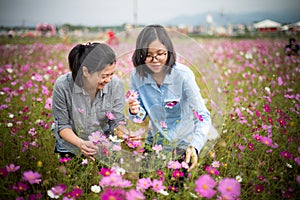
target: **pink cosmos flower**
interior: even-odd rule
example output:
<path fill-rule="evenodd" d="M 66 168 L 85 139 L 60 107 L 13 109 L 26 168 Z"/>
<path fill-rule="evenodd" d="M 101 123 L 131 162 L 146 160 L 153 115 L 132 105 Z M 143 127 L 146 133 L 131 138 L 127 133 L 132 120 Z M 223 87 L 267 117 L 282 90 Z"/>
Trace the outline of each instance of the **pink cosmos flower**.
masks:
<path fill-rule="evenodd" d="M 160 180 L 154 179 L 152 182 L 152 188 L 155 192 L 159 193 L 160 191 L 165 189 L 165 186 L 164 186 L 162 181 Z"/>
<path fill-rule="evenodd" d="M 171 169 L 180 169 L 181 168 L 181 164 L 177 161 L 169 161 L 168 164 L 168 168 Z"/>
<path fill-rule="evenodd" d="M 139 179 L 136 185 L 136 188 L 138 191 L 145 190 L 152 186 L 152 182 L 150 178 L 142 178 L 140 179 Z"/>
<path fill-rule="evenodd" d="M 100 143 L 103 139 L 103 133 L 102 135 L 100 131 L 96 131 L 94 132 L 93 132 L 88 136 L 89 140 L 90 141 L 94 143 L 95 145 Z"/>
<path fill-rule="evenodd" d="M 46 101 L 44 108 L 47 109 L 51 110 L 52 108 L 52 98 L 47 98 Z"/>
<path fill-rule="evenodd" d="M 163 128 L 167 128 L 167 125 L 165 121 L 161 121 L 160 124 L 161 127 Z"/>
<path fill-rule="evenodd" d="M 214 179 L 209 175 L 207 174 L 202 174 L 195 182 L 196 186 L 195 191 L 201 196 L 207 198 L 211 198 L 215 195 L 216 191 L 213 189 L 216 185 L 216 183 Z"/>
<path fill-rule="evenodd" d="M 27 181 L 31 184 L 39 184 L 41 181 L 41 175 L 37 172 L 29 171 L 25 171 L 23 174 L 23 180 Z"/>
<path fill-rule="evenodd" d="M 133 118 L 133 122 L 138 123 L 142 123 L 144 121 L 141 119 L 137 118 Z"/>
<path fill-rule="evenodd" d="M 104 115 L 110 120 L 114 120 L 114 115 L 110 112 L 109 112 Z"/>
<path fill-rule="evenodd" d="M 126 200 L 142 200 L 146 199 L 146 198 L 141 191 L 136 190 L 132 189 L 127 192 L 126 193 Z"/>
<path fill-rule="evenodd" d="M 126 194 L 124 190 L 116 189 L 108 188 L 101 194 L 100 199 L 103 200 L 124 200 Z"/>
<path fill-rule="evenodd" d="M 296 180 L 299 185 L 300 183 L 300 175 L 297 175 Z"/>
<path fill-rule="evenodd" d="M 127 102 L 128 101 L 134 99 L 138 99 L 138 95 L 139 96 L 137 91 L 131 90 L 127 91 L 127 92 L 125 96 Z"/>
<path fill-rule="evenodd" d="M 300 166 L 300 156 L 296 157 L 295 156 L 294 161 L 298 164 L 296 165 Z"/>
<path fill-rule="evenodd" d="M 109 176 L 105 176 L 100 180 L 99 185 L 102 187 L 111 186 L 115 186 L 119 184 L 121 181 L 122 183 L 122 176 L 115 173 L 110 174 Z"/>
<path fill-rule="evenodd" d="M 225 178 L 220 181 L 218 186 L 218 190 L 221 194 L 223 196 L 235 197 L 235 198 L 239 196 L 240 194 L 241 187 L 239 182 L 235 179 L 231 178 Z"/>
<path fill-rule="evenodd" d="M 10 164 L 6 166 L 7 173 L 8 172 L 15 172 L 20 169 L 20 166 L 15 166 L 14 164 Z"/>
<path fill-rule="evenodd" d="M 162 149 L 162 145 L 157 145 L 157 144 L 151 148 L 158 154 L 160 150 L 161 152 Z"/>
<path fill-rule="evenodd" d="M 269 137 L 265 137 L 264 135 L 261 139 L 261 142 L 266 145 L 269 146 L 273 145 L 272 144 L 272 139 Z"/>
<path fill-rule="evenodd" d="M 57 186 L 50 188 L 52 189 L 47 191 L 48 196 L 50 196 L 52 198 L 59 198 L 61 194 L 62 196 L 63 192 L 64 194 L 67 188 L 65 184 L 58 184 Z"/>

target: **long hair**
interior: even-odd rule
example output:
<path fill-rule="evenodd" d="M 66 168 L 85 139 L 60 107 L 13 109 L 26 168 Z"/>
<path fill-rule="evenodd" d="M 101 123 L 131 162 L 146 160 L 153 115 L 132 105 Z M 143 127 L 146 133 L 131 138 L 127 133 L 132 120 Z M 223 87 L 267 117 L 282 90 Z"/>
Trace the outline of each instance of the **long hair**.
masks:
<path fill-rule="evenodd" d="M 136 48 L 134 52 L 132 57 L 132 61 L 135 67 L 136 67 L 137 73 L 141 76 L 146 78 L 147 74 L 152 73 L 146 66 L 145 64 L 145 60 L 148 53 L 148 48 L 151 43 L 156 40 L 157 40 L 163 44 L 167 49 L 167 55 L 168 55 L 166 63 L 166 73 L 170 73 L 172 68 L 176 61 L 176 53 L 174 49 L 173 44 L 171 40 L 164 27 L 160 25 L 147 25 L 139 34 L 136 43 Z"/>

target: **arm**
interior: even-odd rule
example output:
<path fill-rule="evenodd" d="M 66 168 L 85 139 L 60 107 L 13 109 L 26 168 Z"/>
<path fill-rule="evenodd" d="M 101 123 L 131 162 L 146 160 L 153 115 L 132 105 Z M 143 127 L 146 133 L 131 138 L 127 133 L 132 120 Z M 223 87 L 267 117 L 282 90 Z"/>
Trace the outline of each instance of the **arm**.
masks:
<path fill-rule="evenodd" d="M 69 95 L 71 95 L 71 88 L 69 88 L 69 84 L 66 80 L 68 79 L 62 80 L 64 79 L 59 78 L 56 82 L 54 86 L 53 94 L 52 98 L 53 98 L 52 110 L 53 114 L 56 124 L 57 127 L 55 131 L 55 134 L 57 134 L 57 138 L 61 138 L 79 148 L 84 155 L 88 157 L 92 157 L 90 156 L 95 153 L 93 149 L 98 148 L 88 141 L 84 141 L 76 135 L 74 131 L 72 130 L 71 121 L 70 115 L 68 107 L 68 92 L 70 93 Z M 88 148 L 93 148 L 91 149 Z"/>
<path fill-rule="evenodd" d="M 189 171 L 196 167 L 197 162 L 198 158 L 198 155 L 205 144 L 207 140 L 207 136 L 209 128 L 211 125 L 211 121 L 210 114 L 205 105 L 198 86 L 195 80 L 195 78 L 193 72 L 189 70 L 187 74 L 184 78 L 184 93 L 186 98 L 192 111 L 197 113 L 200 117 L 200 114 L 202 118 L 200 121 L 198 118 L 194 118 L 194 130 L 193 137 L 190 143 L 189 147 L 186 151 L 186 161 L 188 164 L 191 160 L 192 161 L 192 165 L 189 169 Z"/>

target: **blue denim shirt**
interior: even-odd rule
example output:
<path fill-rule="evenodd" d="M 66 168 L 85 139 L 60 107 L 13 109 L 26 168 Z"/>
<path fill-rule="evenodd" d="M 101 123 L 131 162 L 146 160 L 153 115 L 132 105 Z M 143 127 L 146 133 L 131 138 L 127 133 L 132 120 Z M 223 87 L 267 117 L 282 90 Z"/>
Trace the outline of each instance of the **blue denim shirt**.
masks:
<path fill-rule="evenodd" d="M 131 74 L 131 78 L 130 89 L 138 92 L 141 108 L 139 113 L 133 116 L 129 111 L 129 118 L 132 122 L 136 118 L 143 121 L 148 114 L 150 121 L 150 126 L 148 136 L 146 142 L 151 143 L 158 132 L 161 138 L 166 138 L 171 144 L 173 150 L 174 146 L 181 149 L 185 149 L 189 146 L 192 146 L 200 152 L 207 140 L 208 131 L 211 124 L 210 112 L 207 109 L 196 82 L 193 72 L 186 66 L 177 62 L 173 67 L 171 73 L 166 75 L 162 84 L 159 88 L 151 75 L 143 78 L 137 74 L 135 68 Z M 203 117 L 201 122 L 194 114 L 196 112 Z M 165 123 L 167 127 L 162 126 L 161 122 Z M 174 106 L 169 106 L 171 101 Z"/>

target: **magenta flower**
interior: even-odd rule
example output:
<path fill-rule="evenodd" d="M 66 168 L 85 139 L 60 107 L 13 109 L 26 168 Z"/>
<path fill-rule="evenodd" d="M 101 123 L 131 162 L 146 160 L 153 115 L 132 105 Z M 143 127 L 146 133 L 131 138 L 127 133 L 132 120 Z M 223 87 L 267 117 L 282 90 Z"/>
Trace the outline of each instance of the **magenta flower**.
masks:
<path fill-rule="evenodd" d="M 146 198 L 141 191 L 136 190 L 132 189 L 127 192 L 126 193 L 126 200 L 142 200 L 146 199 Z"/>
<path fill-rule="evenodd" d="M 9 164 L 11 165 L 7 165 L 6 168 L 7 172 L 15 172 L 20 169 L 20 166 L 16 166 L 13 164 Z"/>
<path fill-rule="evenodd" d="M 260 193 L 264 191 L 264 186 L 260 184 L 255 184 L 254 187 L 254 192 L 256 193 Z"/>
<path fill-rule="evenodd" d="M 103 200 L 124 200 L 126 194 L 124 190 L 116 189 L 108 188 L 101 194 L 100 199 Z"/>
<path fill-rule="evenodd" d="M 23 180 L 27 181 L 31 184 L 39 184 L 41 181 L 41 175 L 39 173 L 31 171 L 25 171 L 23 174 Z"/>
<path fill-rule="evenodd" d="M 177 168 L 176 170 L 172 172 L 172 176 L 175 178 L 179 178 L 184 176 L 184 173 L 183 172 L 178 170 Z"/>
<path fill-rule="evenodd" d="M 2 168 L 0 168 L 0 176 L 6 177 L 8 174 L 6 167 Z"/>
<path fill-rule="evenodd" d="M 239 182 L 235 179 L 231 178 L 225 178 L 220 181 L 218 186 L 218 190 L 221 194 L 221 196 L 224 196 L 235 197 L 235 198 L 239 196 L 240 194 L 241 187 Z"/>
<path fill-rule="evenodd" d="M 254 147 L 253 143 L 249 142 L 248 144 L 248 148 L 252 151 L 254 151 Z"/>
<path fill-rule="evenodd" d="M 28 188 L 29 190 L 29 186 L 27 184 L 20 182 L 16 183 L 18 184 L 12 186 L 12 189 L 16 191 L 17 192 L 22 192 L 27 190 Z"/>
<path fill-rule="evenodd" d="M 282 118 L 278 118 L 277 121 L 280 125 L 281 127 L 282 125 L 282 127 L 287 125 L 287 122 Z"/>
<path fill-rule="evenodd" d="M 100 174 L 104 176 L 110 176 L 112 172 L 112 170 L 111 169 L 102 167 L 99 173 L 97 174 Z"/>
<path fill-rule="evenodd" d="M 155 179 L 152 181 L 152 188 L 155 192 L 159 193 L 160 191 L 165 189 L 165 186 L 164 186 L 162 181 Z"/>
<path fill-rule="evenodd" d="M 257 142 L 260 142 L 262 138 L 262 136 L 258 134 L 254 134 L 253 137 Z"/>
<path fill-rule="evenodd" d="M 178 193 L 178 188 L 174 186 L 169 186 L 168 189 L 170 191 L 172 191 L 176 193 L 177 191 Z"/>
<path fill-rule="evenodd" d="M 216 183 L 214 179 L 209 175 L 207 174 L 202 174 L 195 182 L 196 186 L 195 191 L 201 196 L 207 198 L 211 198 L 215 195 L 216 191 L 213 189 L 216 185 Z"/>
<path fill-rule="evenodd" d="M 219 175 L 220 173 L 217 169 L 211 166 L 206 166 L 205 168 L 206 172 L 212 175 Z"/>
<path fill-rule="evenodd" d="M 288 151 L 283 151 L 279 154 L 284 158 L 286 159 L 290 159 L 292 156 L 292 154 Z"/>
<path fill-rule="evenodd" d="M 263 107 L 265 112 L 270 112 L 270 106 L 266 104 L 265 103 Z"/>
<path fill-rule="evenodd" d="M 173 109 L 172 108 L 179 102 L 175 101 L 171 101 L 166 103 L 165 108 Z"/>
<path fill-rule="evenodd" d="M 139 190 L 145 190 L 152 186 L 152 182 L 150 178 L 142 178 L 140 179 L 139 179 L 136 185 L 136 189 Z"/>
<path fill-rule="evenodd" d="M 194 111 L 194 117 L 200 121 L 203 121 L 202 115 L 201 115 L 196 111 Z"/>
<path fill-rule="evenodd" d="M 74 189 L 70 192 L 71 196 L 75 198 L 76 199 L 77 199 L 81 196 L 83 191 L 81 191 L 83 190 L 78 187 L 74 187 Z"/>
<path fill-rule="evenodd" d="M 59 158 L 59 162 L 62 163 L 66 163 L 70 161 L 72 159 L 69 157 L 65 157 L 63 158 Z"/>

